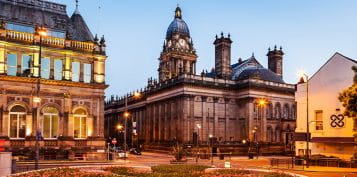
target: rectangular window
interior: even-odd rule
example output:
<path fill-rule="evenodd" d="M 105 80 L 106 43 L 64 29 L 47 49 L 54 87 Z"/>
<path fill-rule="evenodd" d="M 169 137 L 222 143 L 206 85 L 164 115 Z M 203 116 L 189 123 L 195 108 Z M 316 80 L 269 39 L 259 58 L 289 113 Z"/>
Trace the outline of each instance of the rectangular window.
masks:
<path fill-rule="evenodd" d="M 316 126 L 316 130 L 323 130 L 323 111 L 321 110 L 317 110 L 319 111 L 315 111 L 315 116 Z"/>
<path fill-rule="evenodd" d="M 20 114 L 16 113 L 14 114 L 10 114 L 10 138 L 25 138 L 26 134 L 26 115 L 24 114 Z"/>
<path fill-rule="evenodd" d="M 54 79 L 57 80 L 62 80 L 63 64 L 61 59 L 56 59 L 54 62 Z"/>
<path fill-rule="evenodd" d="M 91 64 L 84 64 L 84 82 L 86 83 L 90 83 L 91 81 Z"/>
<path fill-rule="evenodd" d="M 17 74 L 17 56 L 18 55 L 9 53 L 8 55 L 7 53 L 7 74 L 12 76 L 16 76 Z"/>
<path fill-rule="evenodd" d="M 80 70 L 80 63 L 78 62 L 72 62 L 72 81 L 77 82 L 79 82 Z"/>
<path fill-rule="evenodd" d="M 86 117 L 79 116 L 75 116 L 74 119 L 74 138 L 85 138 L 87 137 L 86 122 Z"/>
<path fill-rule="evenodd" d="M 48 79 L 50 78 L 50 59 L 48 58 L 42 58 L 41 61 L 41 78 Z"/>
<path fill-rule="evenodd" d="M 58 126 L 58 117 L 59 116 L 50 114 L 48 115 L 44 115 L 43 120 L 43 137 L 46 138 L 57 138 Z"/>
<path fill-rule="evenodd" d="M 21 76 L 25 77 L 29 77 L 31 73 L 30 70 L 31 65 L 32 57 L 31 55 L 23 55 L 22 58 L 21 72 Z"/>

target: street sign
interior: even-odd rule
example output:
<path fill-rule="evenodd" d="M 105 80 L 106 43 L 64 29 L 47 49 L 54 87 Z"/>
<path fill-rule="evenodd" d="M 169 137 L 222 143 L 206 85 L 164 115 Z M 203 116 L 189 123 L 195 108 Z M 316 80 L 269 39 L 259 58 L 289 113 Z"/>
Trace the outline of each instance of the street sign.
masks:
<path fill-rule="evenodd" d="M 113 143 L 115 145 L 117 142 L 116 138 L 115 137 L 112 141 L 112 145 Z"/>

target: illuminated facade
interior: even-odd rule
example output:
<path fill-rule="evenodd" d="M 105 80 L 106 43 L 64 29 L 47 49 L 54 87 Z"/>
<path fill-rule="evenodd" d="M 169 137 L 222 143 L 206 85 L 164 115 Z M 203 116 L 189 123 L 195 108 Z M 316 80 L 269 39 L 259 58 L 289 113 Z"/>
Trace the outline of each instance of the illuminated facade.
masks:
<path fill-rule="evenodd" d="M 186 144 L 207 144 L 212 139 L 217 144 L 241 144 L 242 140 L 258 142 L 265 147 L 276 145 L 276 149 L 272 148 L 263 153 L 276 153 L 283 152 L 288 145 L 295 127 L 295 114 L 294 85 L 285 83 L 282 78 L 282 72 L 283 50 L 276 47 L 268 52 L 269 69 L 262 66 L 254 56 L 231 65 L 231 47 L 232 41 L 230 35 L 226 36 L 223 33 L 215 38 L 215 68 L 210 72 L 206 71 L 197 76 L 196 71 L 197 57 L 190 34 L 189 28 L 183 19 L 181 8 L 177 7 L 174 18 L 167 30 L 166 37 L 159 59 L 158 80 L 150 78 L 147 87 L 141 90 L 142 97 L 136 100 L 131 93 L 128 100 L 128 109 L 131 114 L 128 126 L 135 129 L 134 138 L 138 137 L 141 143 L 149 144 L 166 145 L 176 140 Z M 106 104 L 106 110 L 105 114 L 108 138 L 115 138 L 118 134 L 114 126 L 118 123 L 122 123 L 122 114 L 125 110 L 125 99 L 113 96 Z M 258 104 L 261 99 L 265 100 L 263 104 Z M 131 122 L 135 122 L 133 128 Z M 131 139 L 130 133 L 127 138 Z"/>
<path fill-rule="evenodd" d="M 105 41 L 103 36 L 100 40 L 92 35 L 77 8 L 70 18 L 67 14 L 65 5 L 42 0 L 0 0 L 0 126 L 0 135 L 3 140 L 2 145 L 6 150 L 12 151 L 14 155 L 25 156 L 33 156 L 35 145 L 36 136 L 41 137 L 40 146 L 41 157 L 46 159 L 63 158 L 86 158 L 91 159 L 104 158 L 103 153 L 105 147 L 104 134 L 104 91 L 106 87 L 105 82 Z M 45 33 L 41 33 L 40 29 L 46 29 Z"/>
<path fill-rule="evenodd" d="M 357 122 L 354 122 L 352 118 L 347 117 L 343 115 L 344 109 L 343 105 L 338 99 L 339 94 L 345 89 L 351 86 L 353 82 L 354 73 L 351 66 L 357 65 L 357 61 L 336 53 L 309 79 L 309 85 L 308 90 L 309 100 L 308 104 L 309 112 L 308 111 L 309 119 L 309 131 L 311 134 L 311 139 L 309 143 L 309 151 L 311 155 L 323 155 L 328 157 L 332 156 L 350 161 L 356 150 L 354 136 L 357 130 Z M 306 105 L 307 101 L 306 82 L 297 85 L 296 97 L 297 107 L 297 125 L 295 138 L 296 140 L 296 155 L 301 156 L 305 156 L 306 148 L 307 107 Z"/>

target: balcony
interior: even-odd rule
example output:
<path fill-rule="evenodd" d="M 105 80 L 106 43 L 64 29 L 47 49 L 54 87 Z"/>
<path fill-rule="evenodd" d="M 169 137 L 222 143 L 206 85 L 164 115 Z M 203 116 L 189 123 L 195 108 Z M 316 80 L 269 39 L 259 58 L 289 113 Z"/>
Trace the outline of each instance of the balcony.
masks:
<path fill-rule="evenodd" d="M 95 42 L 88 42 L 76 41 L 68 39 L 60 38 L 50 36 L 46 36 L 42 38 L 42 45 L 44 46 L 63 49 L 68 49 L 76 51 L 85 52 L 90 53 L 105 54 L 105 47 L 103 47 L 99 44 Z M 40 40 L 40 37 L 32 33 L 29 33 L 11 30 L 4 29 L 0 29 L 0 40 L 11 41 L 22 43 L 29 45 L 39 44 Z"/>

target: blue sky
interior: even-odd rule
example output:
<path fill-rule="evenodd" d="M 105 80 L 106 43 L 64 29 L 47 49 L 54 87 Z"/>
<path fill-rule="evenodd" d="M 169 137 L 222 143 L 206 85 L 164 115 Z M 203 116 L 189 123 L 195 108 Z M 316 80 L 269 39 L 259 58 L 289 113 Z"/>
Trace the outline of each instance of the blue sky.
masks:
<path fill-rule="evenodd" d="M 256 58 L 265 66 L 267 65 L 267 49 L 275 45 L 282 46 L 285 53 L 283 64 L 284 68 L 284 80 L 289 83 L 297 83 L 297 78 L 296 74 L 299 69 L 303 69 L 311 75 L 332 56 L 335 52 L 339 52 L 348 57 L 357 59 L 357 1 L 352 0 L 224 0 L 180 0 L 180 5 L 183 11 L 183 18 L 189 26 L 195 47 L 199 56 L 196 70 L 201 73 L 202 69 L 210 70 L 214 65 L 214 49 L 213 42 L 215 35 L 221 32 L 230 33 L 233 41 L 232 48 L 232 63 L 237 62 L 238 58 L 246 59 L 254 53 Z M 157 77 L 158 58 L 160 54 L 168 25 L 173 20 L 174 12 L 178 0 L 81 0 L 79 9 L 93 33 L 97 33 L 106 35 L 108 57 L 106 72 L 106 81 L 110 86 L 107 90 L 106 96 L 113 94 L 122 95 L 129 91 L 145 86 L 149 77 Z M 57 2 L 67 4 L 69 16 L 73 13 L 75 6 L 75 0 L 51 0 Z"/>

